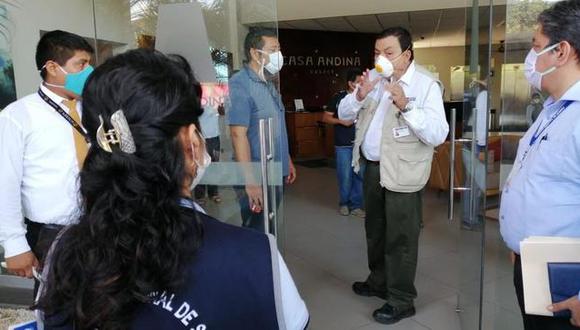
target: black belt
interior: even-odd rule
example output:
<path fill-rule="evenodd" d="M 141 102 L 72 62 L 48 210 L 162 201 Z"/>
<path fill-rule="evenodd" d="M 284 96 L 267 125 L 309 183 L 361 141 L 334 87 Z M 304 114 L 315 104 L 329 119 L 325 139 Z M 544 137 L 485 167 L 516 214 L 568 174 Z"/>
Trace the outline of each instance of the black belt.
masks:
<path fill-rule="evenodd" d="M 375 161 L 369 160 L 365 158 L 364 159 L 367 163 L 376 165 L 380 165 L 380 161 Z"/>
<path fill-rule="evenodd" d="M 27 218 L 25 218 L 25 221 L 24 221 L 26 225 L 31 227 L 35 227 L 39 229 L 42 228 L 55 230 L 59 230 L 65 227 L 63 225 L 49 224 L 34 222 Z"/>

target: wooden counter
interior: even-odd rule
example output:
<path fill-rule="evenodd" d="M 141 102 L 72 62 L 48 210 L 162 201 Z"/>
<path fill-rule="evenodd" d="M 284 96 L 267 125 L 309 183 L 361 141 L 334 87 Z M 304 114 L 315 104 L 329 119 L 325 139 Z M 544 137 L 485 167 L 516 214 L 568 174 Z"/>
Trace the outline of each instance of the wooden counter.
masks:
<path fill-rule="evenodd" d="M 323 127 L 321 127 L 320 122 L 322 118 L 322 112 L 286 112 L 286 120 L 288 133 L 290 153 L 293 158 L 324 158 L 324 140 Z"/>

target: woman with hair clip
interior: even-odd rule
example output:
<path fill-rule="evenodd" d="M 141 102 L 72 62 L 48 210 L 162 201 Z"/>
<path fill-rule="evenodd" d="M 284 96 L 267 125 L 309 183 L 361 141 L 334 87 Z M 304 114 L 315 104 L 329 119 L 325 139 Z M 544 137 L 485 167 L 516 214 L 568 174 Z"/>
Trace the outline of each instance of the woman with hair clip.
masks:
<path fill-rule="evenodd" d="M 65 228 L 53 246 L 43 274 L 43 283 L 35 308 L 41 311 L 45 329 L 304 329 L 308 322 L 308 313 L 271 236 L 227 225 L 195 210 L 190 190 L 200 179 L 210 161 L 197 123 L 201 111 L 200 102 L 192 86 L 195 80 L 192 73 L 185 71 L 161 53 L 147 50 L 133 50 L 109 59 L 91 75 L 83 93 L 84 116 L 82 120 L 91 140 L 91 146 L 80 176 L 82 207 L 79 223 Z"/>

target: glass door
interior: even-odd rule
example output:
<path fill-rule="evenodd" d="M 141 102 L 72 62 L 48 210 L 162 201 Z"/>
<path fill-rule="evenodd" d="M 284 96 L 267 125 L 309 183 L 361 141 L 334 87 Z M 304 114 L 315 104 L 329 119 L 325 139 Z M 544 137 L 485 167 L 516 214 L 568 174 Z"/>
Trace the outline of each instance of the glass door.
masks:
<path fill-rule="evenodd" d="M 492 127 L 488 140 L 488 159 L 493 156 L 493 172 L 487 175 L 501 190 L 513 166 L 519 141 L 542 109 L 545 96 L 531 87 L 524 76 L 524 60 L 531 47 L 531 42 L 538 15 L 556 1 L 530 1 L 508 0 L 503 8 L 505 35 L 501 38 L 504 42 L 492 48 L 492 55 L 495 60 L 494 94 L 492 99 L 497 111 L 495 116 L 491 116 L 490 128 Z M 516 330 L 523 329 L 523 325 L 513 283 L 513 264 L 510 255 L 511 251 L 507 248 L 499 232 L 498 220 L 499 214 L 499 201 L 488 196 L 487 205 L 487 224 L 485 234 L 485 246 L 486 256 L 484 260 L 485 274 L 483 296 L 483 323 L 485 329 L 497 329 Z"/>
<path fill-rule="evenodd" d="M 459 260 L 457 269 L 458 289 L 456 300 L 456 311 L 458 318 L 458 328 L 463 329 L 482 329 L 483 285 L 485 278 L 484 264 L 485 252 L 484 246 L 486 222 L 485 218 L 486 198 L 490 192 L 487 180 L 489 170 L 488 133 L 488 121 L 490 105 L 490 95 L 493 90 L 493 82 L 490 56 L 491 52 L 493 21 L 493 2 L 473 0 L 466 12 L 466 40 L 465 53 L 466 65 L 460 68 L 452 68 L 452 76 L 456 84 L 463 86 L 461 109 L 451 109 L 451 133 L 450 154 L 452 158 L 450 176 L 458 180 L 452 184 L 454 188 L 450 192 L 450 210 L 449 218 L 451 225 L 458 227 L 457 246 L 457 256 Z M 460 198 L 456 209 L 453 201 L 457 194 Z"/>
<path fill-rule="evenodd" d="M 285 136 L 285 118 L 278 91 L 278 81 L 275 75 L 264 81 L 258 81 L 260 88 L 270 91 L 269 102 L 259 108 L 261 116 L 253 118 L 248 133 L 252 157 L 249 162 L 236 162 L 227 114 L 239 100 L 234 99 L 230 80 L 237 72 L 245 70 L 244 40 L 249 30 L 256 27 L 269 28 L 269 34 L 277 38 L 276 0 L 198 0 L 97 0 L 60 3 L 36 1 L 0 1 L 0 63 L 2 84 L 1 107 L 36 90 L 40 81 L 34 60 L 35 46 L 42 34 L 55 29 L 65 30 L 85 37 L 96 50 L 92 64 L 97 67 L 110 57 L 134 48 L 147 48 L 182 56 L 191 66 L 202 87 L 202 104 L 205 112 L 200 120 L 204 136 L 213 161 L 201 183 L 197 192 L 199 205 L 210 215 L 222 221 L 237 225 L 249 225 L 243 222 L 243 215 L 250 207 L 244 197 L 246 186 L 257 186 L 263 202 L 252 218 L 262 225 L 257 229 L 275 234 L 281 251 L 284 243 L 284 229 L 282 205 L 283 176 L 288 173 L 288 165 L 283 165 L 284 153 L 288 153 L 286 144 L 282 143 Z M 7 274 L 3 265 L 3 251 L 0 247 L 0 306 L 29 306 L 32 302 L 33 281 Z"/>
<path fill-rule="evenodd" d="M 274 234 L 278 238 L 279 247 L 283 249 L 284 231 L 282 205 L 283 178 L 287 173 L 287 146 L 283 141 L 285 134 L 284 112 L 280 97 L 277 77 L 264 74 L 248 63 L 248 53 L 244 48 L 244 41 L 248 33 L 257 29 L 268 29 L 267 36 L 277 40 L 276 0 L 251 1 L 247 0 L 226 1 L 222 0 L 177 1 L 165 0 L 125 0 L 120 11 L 110 9 L 119 7 L 119 0 L 95 0 L 95 29 L 100 64 L 108 57 L 133 48 L 148 48 L 182 56 L 189 63 L 202 87 L 202 105 L 205 111 L 199 120 L 212 161 L 201 182 L 193 191 L 196 202 L 208 214 L 224 222 Z M 240 129 L 249 150 L 235 150 L 240 140 Z M 272 49 L 259 49 L 272 54 Z M 266 47 L 262 41 L 256 45 Z"/>
<path fill-rule="evenodd" d="M 513 285 L 513 265 L 509 250 L 501 237 L 499 225 L 499 209 L 501 190 L 513 164 L 519 140 L 534 120 L 543 102 L 543 96 L 531 89 L 524 77 L 523 63 L 529 47 L 538 14 L 550 5 L 552 1 L 523 1 L 513 0 L 501 5 L 494 5 L 493 1 L 474 1 L 467 16 L 466 35 L 470 36 L 466 45 L 467 69 L 464 80 L 464 101 L 462 110 L 458 111 L 456 148 L 462 151 L 456 156 L 461 158 L 463 177 L 456 185 L 455 192 L 460 191 L 460 200 L 454 220 L 459 227 L 458 248 L 460 263 L 458 270 L 460 285 L 457 296 L 457 311 L 461 329 L 500 329 L 511 330 L 524 329 Z"/>

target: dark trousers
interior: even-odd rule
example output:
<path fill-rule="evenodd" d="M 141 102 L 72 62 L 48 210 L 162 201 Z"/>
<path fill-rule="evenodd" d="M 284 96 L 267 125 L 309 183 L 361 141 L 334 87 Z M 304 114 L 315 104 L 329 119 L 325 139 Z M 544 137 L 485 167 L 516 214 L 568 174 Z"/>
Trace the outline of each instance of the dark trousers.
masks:
<path fill-rule="evenodd" d="M 221 153 L 220 144 L 220 140 L 219 136 L 211 138 L 205 139 L 207 151 L 209 154 L 212 162 L 218 162 L 220 158 L 220 151 Z M 207 191 L 207 196 L 211 198 L 212 197 L 218 196 L 218 186 L 214 185 L 197 185 L 194 189 L 194 195 L 196 199 L 200 199 L 205 197 Z"/>
<path fill-rule="evenodd" d="M 525 314 L 524 296 L 522 274 L 521 259 L 519 255 L 516 255 L 514 267 L 514 275 L 513 279 L 517 298 L 520 308 L 523 320 L 525 330 L 556 330 L 579 329 L 572 326 L 569 319 Z"/>
<path fill-rule="evenodd" d="M 247 194 L 244 186 L 235 186 L 234 189 L 236 193 L 240 207 L 242 222 L 243 227 L 251 228 L 257 230 L 261 232 L 265 232 L 264 219 L 264 213 L 262 212 L 256 213 L 251 211 L 251 207 L 249 202 L 249 198 Z M 275 207 L 278 211 L 281 201 L 283 197 L 283 186 L 274 186 L 275 194 L 275 198 L 276 200 Z M 269 223 L 270 229 L 270 233 L 274 233 L 272 226 L 273 226 L 273 222 L 271 220 Z M 269 205 L 272 211 L 272 198 Z M 283 183 L 287 179 L 284 176 Z"/>
<path fill-rule="evenodd" d="M 413 300 L 418 296 L 414 283 L 417 265 L 418 244 L 422 214 L 422 192 L 406 193 L 392 192 L 380 186 L 380 165 L 375 162 L 367 162 L 366 167 L 363 186 L 366 210 L 365 228 L 367 241 L 368 263 L 370 271 L 367 282 L 373 289 L 386 292 L 387 296 L 387 303 L 394 307 L 404 309 L 413 305 Z"/>
<path fill-rule="evenodd" d="M 33 253 L 38 260 L 39 264 L 37 271 L 41 273 L 46 256 L 53 242 L 63 227 L 58 225 L 47 225 L 33 222 L 25 218 L 25 223 L 27 226 L 26 239 Z M 39 283 L 35 278 L 34 297 L 35 297 L 38 290 Z"/>

